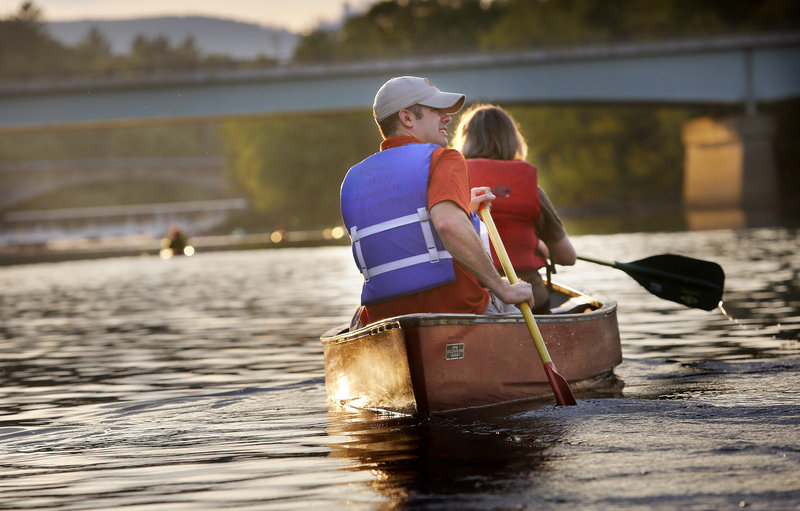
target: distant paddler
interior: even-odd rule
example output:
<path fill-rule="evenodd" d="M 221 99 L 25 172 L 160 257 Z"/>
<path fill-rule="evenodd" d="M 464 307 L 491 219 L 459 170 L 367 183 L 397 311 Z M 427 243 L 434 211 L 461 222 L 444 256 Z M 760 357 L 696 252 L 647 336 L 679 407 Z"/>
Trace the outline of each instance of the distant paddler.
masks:
<path fill-rule="evenodd" d="M 195 252 L 194 247 L 189 244 L 189 236 L 177 225 L 170 226 L 170 228 L 166 237 L 161 239 L 161 244 L 162 248 L 159 253 L 162 258 L 168 259 L 175 255 L 182 255 L 191 256 Z"/>

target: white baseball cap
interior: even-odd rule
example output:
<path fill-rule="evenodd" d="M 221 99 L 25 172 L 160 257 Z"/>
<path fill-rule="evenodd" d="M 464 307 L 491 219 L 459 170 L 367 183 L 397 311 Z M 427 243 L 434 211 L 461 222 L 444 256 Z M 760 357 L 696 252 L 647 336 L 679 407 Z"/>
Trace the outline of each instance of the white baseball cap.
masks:
<path fill-rule="evenodd" d="M 446 113 L 454 113 L 461 109 L 465 101 L 465 95 L 461 94 L 441 91 L 425 78 L 410 76 L 402 76 L 389 79 L 378 91 L 373 102 L 373 111 L 375 119 L 379 123 L 391 115 L 401 110 L 416 104 L 442 110 Z"/>

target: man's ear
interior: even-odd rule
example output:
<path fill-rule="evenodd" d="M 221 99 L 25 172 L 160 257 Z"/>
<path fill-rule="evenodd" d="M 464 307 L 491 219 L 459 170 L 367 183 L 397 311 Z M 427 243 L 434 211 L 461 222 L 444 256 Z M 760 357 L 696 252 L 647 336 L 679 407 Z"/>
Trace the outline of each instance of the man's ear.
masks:
<path fill-rule="evenodd" d="M 398 113 L 398 115 L 401 125 L 406 128 L 411 128 L 415 125 L 416 116 L 409 110 L 405 109 L 401 109 Z"/>

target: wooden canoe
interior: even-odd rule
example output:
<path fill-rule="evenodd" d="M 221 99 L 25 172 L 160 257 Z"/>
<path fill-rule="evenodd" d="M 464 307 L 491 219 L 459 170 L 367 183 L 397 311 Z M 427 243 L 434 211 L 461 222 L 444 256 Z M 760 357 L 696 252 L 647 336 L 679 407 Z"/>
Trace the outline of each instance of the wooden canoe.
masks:
<path fill-rule="evenodd" d="M 331 329 L 322 336 L 327 395 L 330 401 L 347 406 L 420 415 L 535 398 L 553 394 L 522 315 L 413 314 L 386 319 L 352 331 L 347 326 Z M 615 302 L 599 300 L 564 286 L 554 284 L 555 292 L 551 298 L 552 314 L 534 316 L 559 374 L 573 382 L 596 377 L 611 372 L 622 360 Z"/>

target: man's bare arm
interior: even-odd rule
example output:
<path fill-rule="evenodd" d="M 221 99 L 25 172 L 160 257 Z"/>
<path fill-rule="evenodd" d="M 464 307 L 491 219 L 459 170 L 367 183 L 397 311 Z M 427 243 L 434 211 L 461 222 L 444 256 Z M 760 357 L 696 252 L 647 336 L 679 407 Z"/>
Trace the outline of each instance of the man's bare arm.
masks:
<path fill-rule="evenodd" d="M 492 291 L 505 303 L 516 304 L 527 301 L 533 307 L 533 298 L 530 283 L 520 282 L 512 286 L 499 275 L 490 258 L 483 249 L 480 239 L 472 224 L 462 209 L 455 203 L 451 201 L 443 201 L 433 206 L 430 211 L 432 222 L 445 247 L 452 256 L 469 271 L 474 274 L 482 285 Z"/>

